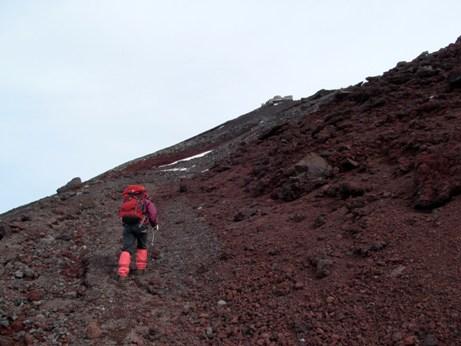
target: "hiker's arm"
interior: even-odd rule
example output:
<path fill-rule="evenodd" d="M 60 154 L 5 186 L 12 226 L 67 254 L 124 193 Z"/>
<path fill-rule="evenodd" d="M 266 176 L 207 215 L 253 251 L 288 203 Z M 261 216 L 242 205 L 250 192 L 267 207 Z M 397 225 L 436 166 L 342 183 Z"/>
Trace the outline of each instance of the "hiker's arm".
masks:
<path fill-rule="evenodd" d="M 149 220 L 149 224 L 150 222 L 151 226 L 156 226 L 157 224 L 157 210 L 153 202 L 151 201 L 147 201 L 147 213 Z"/>

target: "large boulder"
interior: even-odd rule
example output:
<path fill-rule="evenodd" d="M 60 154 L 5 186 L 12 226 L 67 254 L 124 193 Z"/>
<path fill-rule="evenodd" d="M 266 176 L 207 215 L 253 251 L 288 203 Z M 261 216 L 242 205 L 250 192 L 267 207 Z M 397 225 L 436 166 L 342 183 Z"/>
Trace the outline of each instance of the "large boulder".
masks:
<path fill-rule="evenodd" d="M 78 189 L 81 187 L 82 187 L 82 183 L 81 179 L 82 178 L 76 177 L 71 180 L 65 185 L 57 189 L 57 193 L 59 194 Z"/>
<path fill-rule="evenodd" d="M 308 154 L 302 159 L 294 165 L 296 172 L 301 173 L 307 173 L 311 177 L 315 178 L 320 177 L 325 177 L 330 175 L 332 170 L 331 166 L 330 166 L 326 160 L 316 153 L 313 152 Z"/>
<path fill-rule="evenodd" d="M 440 206 L 448 202 L 452 196 L 459 194 L 461 191 L 461 159 L 459 155 L 460 148 L 444 148 L 444 150 L 437 153 L 428 153 L 419 155 L 416 160 L 415 169 L 415 207 L 418 209 L 432 209 Z"/>
<path fill-rule="evenodd" d="M 325 184 L 326 180 L 332 173 L 332 168 L 325 159 L 315 153 L 309 153 L 292 167 L 287 170 L 286 176 L 283 182 L 272 194 L 272 198 L 287 201 L 293 201 Z"/>
<path fill-rule="evenodd" d="M 11 232 L 9 225 L 5 223 L 0 221 L 0 240 L 1 240 L 5 237 L 9 235 Z"/>
<path fill-rule="evenodd" d="M 282 102 L 289 101 L 293 101 L 293 96 L 291 95 L 284 96 L 276 95 L 264 103 L 262 106 L 272 105 L 276 105 Z"/>
<path fill-rule="evenodd" d="M 461 88 L 461 74 L 460 74 L 453 76 L 451 78 L 450 77 L 448 82 L 449 84 L 449 90 L 457 89 Z"/>

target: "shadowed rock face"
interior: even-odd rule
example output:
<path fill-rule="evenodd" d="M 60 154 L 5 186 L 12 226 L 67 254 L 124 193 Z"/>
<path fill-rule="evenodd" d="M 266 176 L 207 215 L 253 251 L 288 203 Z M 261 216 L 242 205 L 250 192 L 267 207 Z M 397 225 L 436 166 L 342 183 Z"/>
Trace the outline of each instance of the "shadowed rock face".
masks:
<path fill-rule="evenodd" d="M 298 345 L 461 345 L 460 299 L 461 278 L 459 274 L 461 207 L 460 199 L 461 93 L 456 81 L 461 61 L 461 40 L 433 54 L 423 53 L 411 62 L 402 62 L 381 76 L 367 78 L 367 82 L 336 91 L 321 91 L 309 98 L 262 107 L 179 144 L 132 161 L 61 193 L 0 215 L 0 344 L 89 344 Z M 116 215 L 124 186 L 136 183 L 145 184 L 159 210 L 160 231 L 156 232 L 146 275 L 130 277 L 123 287 L 114 279 L 122 229 Z M 208 151 L 195 159 L 183 160 Z"/>

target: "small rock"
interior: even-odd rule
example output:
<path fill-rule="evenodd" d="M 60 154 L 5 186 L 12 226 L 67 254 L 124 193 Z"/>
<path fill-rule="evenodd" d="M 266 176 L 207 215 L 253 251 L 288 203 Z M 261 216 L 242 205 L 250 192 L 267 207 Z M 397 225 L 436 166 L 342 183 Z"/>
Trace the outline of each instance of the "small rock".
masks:
<path fill-rule="evenodd" d="M 238 222 L 243 221 L 246 217 L 242 212 L 238 212 L 234 217 L 233 220 L 234 222 Z"/>
<path fill-rule="evenodd" d="M 43 292 L 35 289 L 30 291 L 29 291 L 26 296 L 26 297 L 29 301 L 34 302 L 42 300 L 44 295 L 43 296 Z"/>
<path fill-rule="evenodd" d="M 35 343 L 35 339 L 31 334 L 27 333 L 24 336 L 24 341 L 26 345 L 34 345 Z"/>
<path fill-rule="evenodd" d="M 22 279 L 24 277 L 24 273 L 20 270 L 17 270 L 14 274 L 15 278 L 20 279 Z"/>
<path fill-rule="evenodd" d="M 416 336 L 412 335 L 411 336 L 407 336 L 403 339 L 403 343 L 405 346 L 409 346 L 416 345 L 417 341 L 417 340 Z"/>
<path fill-rule="evenodd" d="M 304 288 L 304 284 L 303 283 L 298 281 L 298 282 L 295 283 L 294 288 L 297 290 L 303 289 Z"/>
<path fill-rule="evenodd" d="M 449 84 L 449 89 L 452 90 L 457 88 L 461 88 L 461 75 L 456 75 L 451 77 L 448 82 Z"/>
<path fill-rule="evenodd" d="M 402 333 L 400 332 L 397 332 L 393 333 L 392 337 L 392 341 L 395 343 L 397 343 L 401 341 L 403 337 Z"/>
<path fill-rule="evenodd" d="M 0 318 L 0 326 L 6 328 L 8 328 L 10 325 L 10 323 L 7 318 Z M 0 344 L 1 346 L 1 342 Z"/>
<path fill-rule="evenodd" d="M 279 249 L 271 249 L 266 253 L 271 256 L 277 256 L 281 254 L 279 253 L 281 253 Z"/>
<path fill-rule="evenodd" d="M 345 158 L 344 160 L 340 162 L 340 166 L 343 171 L 349 171 L 355 168 L 359 167 L 359 163 L 354 160 L 350 158 Z"/>
<path fill-rule="evenodd" d="M 184 193 L 188 191 L 188 188 L 186 184 L 184 183 L 180 183 L 179 187 L 179 191 L 180 193 Z"/>
<path fill-rule="evenodd" d="M 367 257 L 371 255 L 372 252 L 377 252 L 382 250 L 386 248 L 388 244 L 384 241 L 379 241 L 381 242 L 377 242 L 364 246 L 358 247 L 353 249 L 353 253 L 357 256 L 363 257 Z"/>
<path fill-rule="evenodd" d="M 47 236 L 41 239 L 41 242 L 47 245 L 49 245 L 55 242 L 55 238 L 53 236 L 49 235 L 48 235 Z"/>
<path fill-rule="evenodd" d="M 382 197 L 384 198 L 388 198 L 392 197 L 392 193 L 388 191 L 386 191 L 382 193 Z"/>
<path fill-rule="evenodd" d="M 288 220 L 295 223 L 299 223 L 305 220 L 306 218 L 306 216 L 304 215 L 300 215 L 302 214 L 295 213 L 294 215 L 290 216 Z"/>
<path fill-rule="evenodd" d="M 59 235 L 56 237 L 56 241 L 57 240 L 69 241 L 72 240 L 72 236 L 68 234 L 64 233 Z"/>
<path fill-rule="evenodd" d="M 398 161 L 399 165 L 399 169 L 402 173 L 406 173 L 410 171 L 413 167 L 413 162 L 411 161 L 407 158 L 400 158 Z"/>
<path fill-rule="evenodd" d="M 133 330 L 132 330 L 128 336 L 126 340 L 128 341 L 129 345 L 134 345 L 141 346 L 145 345 L 145 343 L 142 337 L 139 335 Z"/>
<path fill-rule="evenodd" d="M 389 275 L 392 277 L 397 277 L 401 275 L 404 271 L 406 268 L 405 266 L 401 265 L 398 266 L 398 267 L 391 271 L 391 273 Z"/>
<path fill-rule="evenodd" d="M 79 204 L 80 210 L 94 209 L 97 206 L 95 201 L 93 198 L 87 197 L 86 198 L 82 198 Z M 65 213 L 68 214 L 68 212 Z"/>
<path fill-rule="evenodd" d="M 6 236 L 11 232 L 11 230 L 8 224 L 2 223 L 0 223 L 0 240 L 4 238 Z"/>
<path fill-rule="evenodd" d="M 89 339 L 96 339 L 102 336 L 102 332 L 99 325 L 96 321 L 90 321 L 87 327 L 86 334 Z"/>
<path fill-rule="evenodd" d="M 219 300 L 217 304 L 219 305 L 217 306 L 222 306 L 227 305 L 227 302 L 223 300 Z"/>
<path fill-rule="evenodd" d="M 425 338 L 424 339 L 423 346 L 438 346 L 438 341 L 436 337 L 432 334 L 427 334 Z"/>
<path fill-rule="evenodd" d="M 214 334 L 213 328 L 210 326 L 207 327 L 205 332 L 207 337 L 210 338 L 212 338 Z"/>
<path fill-rule="evenodd" d="M 35 272 L 29 267 L 25 267 L 27 268 L 24 268 L 24 274 L 25 278 L 32 279 L 34 279 L 36 276 Z"/>
<path fill-rule="evenodd" d="M 322 226 L 326 223 L 326 220 L 324 215 L 319 215 L 314 221 L 313 225 L 311 226 L 315 229 L 318 228 Z"/>
<path fill-rule="evenodd" d="M 417 209 L 430 210 L 440 206 L 448 202 L 452 196 L 454 187 L 457 183 L 454 182 L 452 178 L 453 174 L 449 168 L 458 164 L 457 152 L 453 152 L 447 151 L 443 156 L 435 153 L 431 154 L 422 154 L 417 157 L 415 165 L 416 169 L 414 176 L 415 196 L 414 207 Z"/>
<path fill-rule="evenodd" d="M 315 272 L 315 277 L 320 279 L 329 276 L 331 273 L 331 269 L 333 265 L 333 261 L 327 258 L 321 257 L 319 258 L 311 258 L 310 261 L 311 265 L 314 266 Z"/>
<path fill-rule="evenodd" d="M 328 259 L 322 259 L 318 261 L 316 267 L 316 277 L 318 278 L 322 278 L 327 276 L 330 275 L 330 270 L 332 266 L 332 261 Z"/>
<path fill-rule="evenodd" d="M 332 296 L 328 296 L 326 299 L 326 302 L 329 304 L 333 303 L 335 300 L 336 299 Z"/>
<path fill-rule="evenodd" d="M 342 199 L 346 199 L 350 197 L 356 197 L 364 195 L 366 188 L 357 184 L 358 183 L 350 182 L 345 182 L 339 185 L 339 193 Z"/>
<path fill-rule="evenodd" d="M 16 345 L 17 343 L 10 337 L 0 335 L 0 344 L 1 346 L 5 345 Z"/>
<path fill-rule="evenodd" d="M 64 294 L 64 296 L 67 298 L 72 299 L 76 299 L 78 296 L 78 292 L 76 291 L 69 291 Z"/>
<path fill-rule="evenodd" d="M 192 309 L 192 305 L 190 303 L 186 303 L 183 307 L 183 314 L 185 315 L 189 314 Z"/>

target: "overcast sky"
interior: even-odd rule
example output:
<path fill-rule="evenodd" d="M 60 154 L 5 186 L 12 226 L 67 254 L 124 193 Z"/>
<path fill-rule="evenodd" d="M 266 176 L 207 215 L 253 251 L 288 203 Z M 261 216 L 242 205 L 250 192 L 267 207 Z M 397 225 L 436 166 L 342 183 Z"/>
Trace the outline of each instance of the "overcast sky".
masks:
<path fill-rule="evenodd" d="M 245 0 L 146 1 L 98 0 L 50 0 L 30 1 L 0 0 L 0 213 L 54 193 L 57 188 L 76 176 L 86 180 L 127 161 L 174 144 L 256 108 L 275 94 L 306 97 L 323 88 L 332 89 L 356 84 L 368 76 L 379 75 L 404 60 L 409 61 L 424 51 L 433 52 L 454 42 L 461 33 L 459 22 L 461 1 L 431 1 L 417 0 L 383 1 Z"/>

